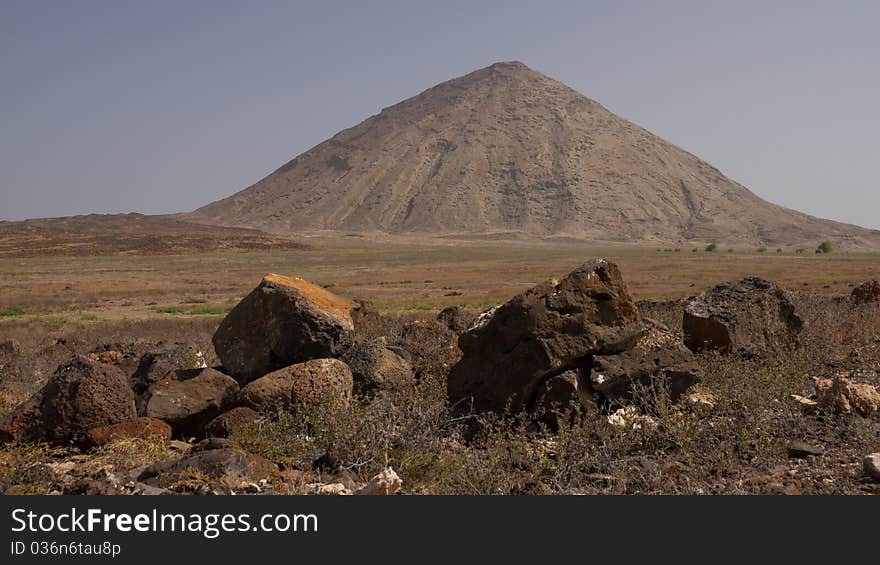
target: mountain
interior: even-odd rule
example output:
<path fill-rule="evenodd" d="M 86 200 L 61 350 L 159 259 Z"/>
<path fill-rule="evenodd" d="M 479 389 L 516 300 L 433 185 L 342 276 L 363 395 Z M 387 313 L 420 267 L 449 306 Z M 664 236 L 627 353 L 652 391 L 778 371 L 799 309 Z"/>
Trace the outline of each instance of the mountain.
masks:
<path fill-rule="evenodd" d="M 390 107 L 301 154 L 249 188 L 183 216 L 185 220 L 221 226 L 254 228 L 275 233 L 296 233 L 321 230 L 399 234 L 455 235 L 508 233 L 535 236 L 566 236 L 602 241 L 711 242 L 756 245 L 813 245 L 828 238 L 842 248 L 880 248 L 880 232 L 816 218 L 766 202 L 700 159 L 611 112 L 598 103 L 518 62 L 502 62 L 441 84 Z"/>

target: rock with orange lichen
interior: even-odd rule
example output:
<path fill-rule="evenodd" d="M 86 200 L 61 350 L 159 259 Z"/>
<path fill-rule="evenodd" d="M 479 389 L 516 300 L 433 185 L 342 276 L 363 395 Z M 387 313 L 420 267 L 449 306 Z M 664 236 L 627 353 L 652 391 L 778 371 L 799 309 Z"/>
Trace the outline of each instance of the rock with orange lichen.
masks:
<path fill-rule="evenodd" d="M 352 341 L 354 328 L 350 312 L 353 302 L 301 278 L 270 274 L 225 317 L 213 337 L 215 350 L 227 372 L 244 384 L 275 370 L 312 359 L 338 357 Z"/>
<path fill-rule="evenodd" d="M 128 439 L 161 440 L 171 439 L 172 431 L 171 427 L 162 420 L 146 417 L 140 417 L 129 421 L 105 426 L 101 426 L 91 429 L 80 440 L 81 447 L 89 449 Z"/>

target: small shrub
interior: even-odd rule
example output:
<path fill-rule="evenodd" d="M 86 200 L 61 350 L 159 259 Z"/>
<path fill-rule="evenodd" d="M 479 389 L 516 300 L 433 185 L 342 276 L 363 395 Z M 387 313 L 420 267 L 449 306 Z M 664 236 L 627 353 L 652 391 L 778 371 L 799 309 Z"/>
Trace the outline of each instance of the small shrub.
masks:
<path fill-rule="evenodd" d="M 832 252 L 832 246 L 831 242 L 826 240 L 819 244 L 816 249 L 816 253 L 827 254 Z"/>
<path fill-rule="evenodd" d="M 708 245 L 707 245 L 705 249 L 706 252 L 714 252 L 718 249 L 718 245 L 716 243 L 712 243 Z"/>
<path fill-rule="evenodd" d="M 21 316 L 25 313 L 23 309 L 19 308 L 6 308 L 4 309 L 0 309 L 0 318 Z"/>

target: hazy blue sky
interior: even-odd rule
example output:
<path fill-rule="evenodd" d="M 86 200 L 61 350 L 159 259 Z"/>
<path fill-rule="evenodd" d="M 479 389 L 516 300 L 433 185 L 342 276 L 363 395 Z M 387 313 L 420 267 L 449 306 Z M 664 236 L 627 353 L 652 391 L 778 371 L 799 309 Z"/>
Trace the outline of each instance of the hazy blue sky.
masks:
<path fill-rule="evenodd" d="M 614 111 L 699 156 L 769 200 L 822 216 L 880 228 L 880 186 L 876 174 L 880 155 L 880 2 L 741 1 L 567 2 L 389 1 L 349 2 L 98 1 L 0 1 L 0 219 L 123 211 L 154 213 L 188 210 L 242 189 L 306 149 L 394 103 L 440 82 L 501 60 L 516 59 L 575 88 Z"/>

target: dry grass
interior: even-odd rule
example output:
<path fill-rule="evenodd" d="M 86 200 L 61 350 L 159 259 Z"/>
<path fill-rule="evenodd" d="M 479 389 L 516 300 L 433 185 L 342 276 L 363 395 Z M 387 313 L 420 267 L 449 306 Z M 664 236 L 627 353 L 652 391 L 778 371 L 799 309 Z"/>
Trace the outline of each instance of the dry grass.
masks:
<path fill-rule="evenodd" d="M 566 273 L 590 257 L 604 256 L 617 260 L 636 299 L 680 298 L 693 294 L 720 281 L 747 275 L 763 276 L 790 288 L 803 288 L 826 295 L 847 293 L 853 285 L 880 274 L 880 254 L 799 254 L 791 250 L 771 254 L 739 249 L 735 253 L 678 251 L 620 245 L 596 245 L 567 242 L 411 242 L 403 243 L 333 240 L 315 240 L 307 248 L 267 252 L 197 253 L 157 257 L 126 255 L 0 259 L 0 333 L 6 323 L 55 316 L 54 324 L 81 317 L 95 320 L 219 315 L 253 288 L 265 273 L 296 274 L 347 297 L 368 297 L 386 311 L 431 311 L 454 304 L 480 308 L 503 302 L 516 293 L 548 277 Z"/>

